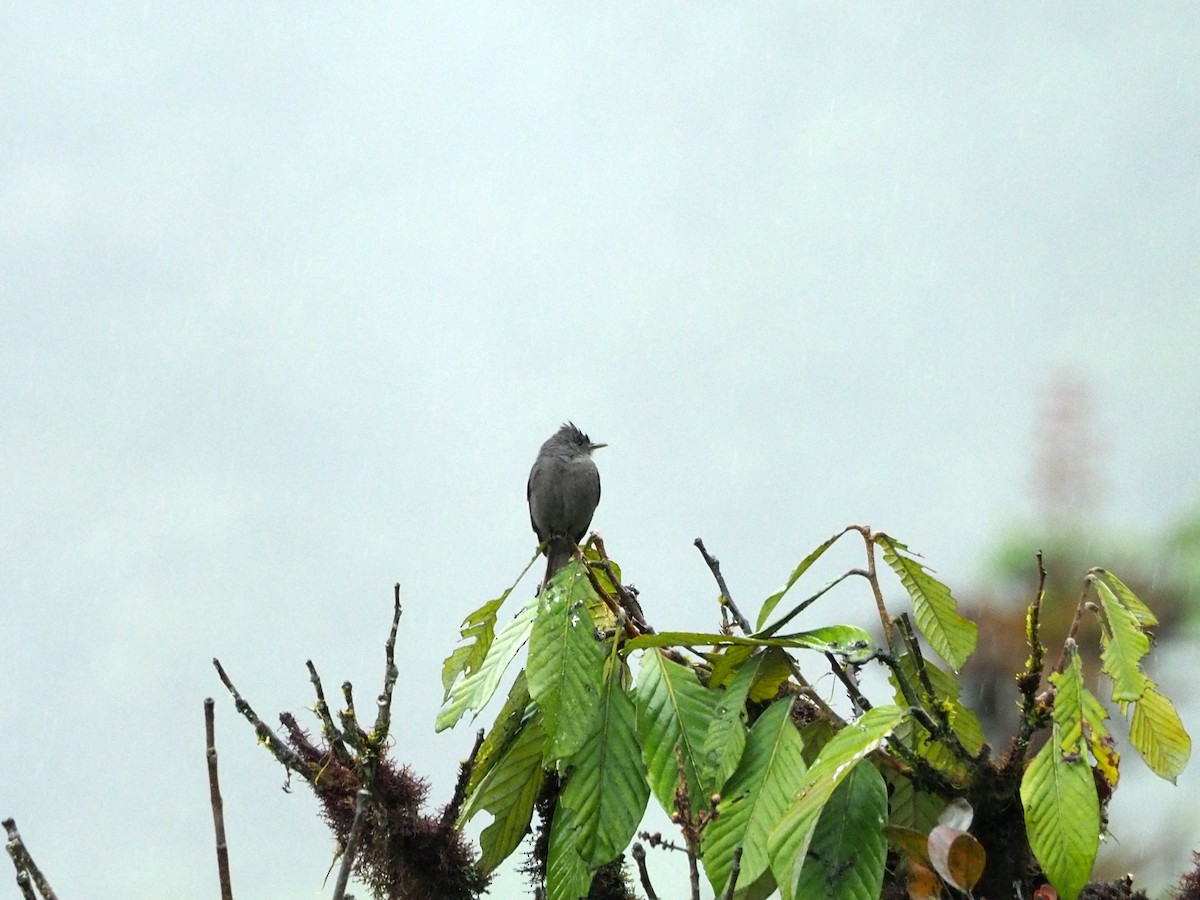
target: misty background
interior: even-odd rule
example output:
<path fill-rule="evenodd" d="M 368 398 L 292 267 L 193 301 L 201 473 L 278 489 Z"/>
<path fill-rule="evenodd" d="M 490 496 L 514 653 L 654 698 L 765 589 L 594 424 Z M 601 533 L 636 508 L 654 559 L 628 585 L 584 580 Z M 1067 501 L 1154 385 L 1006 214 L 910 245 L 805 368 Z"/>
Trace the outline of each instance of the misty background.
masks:
<path fill-rule="evenodd" d="M 594 522 L 658 628 L 714 628 L 716 588 L 691 541 L 702 535 L 748 616 L 814 545 L 852 521 L 889 531 L 918 551 L 959 594 L 984 588 L 997 536 L 1038 508 L 1031 472 L 1040 399 L 1060 370 L 1087 384 L 1101 441 L 1102 494 L 1086 524 L 1106 533 L 1153 535 L 1199 503 L 1200 18 L 1189 4 L 1107 5 L 538 5 L 112 4 L 4 4 L 0 14 L 0 816 L 12 817 L 60 897 L 206 898 L 217 895 L 201 701 L 213 695 L 234 889 L 239 899 L 324 897 L 333 844 L 306 789 L 282 792 L 283 774 L 236 713 L 210 665 L 214 655 L 268 723 L 287 708 L 316 730 L 304 660 L 313 659 L 331 691 L 348 678 L 363 700 L 379 689 L 393 582 L 403 583 L 394 753 L 432 781 L 432 802 L 445 803 L 474 728 L 433 735 L 441 671 L 462 617 L 511 583 L 533 552 L 523 487 L 539 443 L 567 418 L 610 447 L 597 453 L 605 492 Z M 1175 786 L 1156 784 L 1130 750 L 1110 825 L 1143 885 L 1168 884 L 1200 841 L 1196 763 Z M 1197 735 L 1194 651 L 1171 651 L 1156 678 Z M 818 624 L 870 617 L 867 599 L 812 610 Z M 491 895 L 524 897 L 520 878 L 507 876 Z"/>

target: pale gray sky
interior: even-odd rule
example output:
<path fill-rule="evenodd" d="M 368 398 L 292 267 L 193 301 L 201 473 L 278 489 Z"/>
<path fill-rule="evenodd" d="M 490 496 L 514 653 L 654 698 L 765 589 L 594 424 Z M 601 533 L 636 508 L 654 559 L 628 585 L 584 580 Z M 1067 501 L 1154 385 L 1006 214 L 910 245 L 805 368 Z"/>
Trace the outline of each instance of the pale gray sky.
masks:
<path fill-rule="evenodd" d="M 505 587 L 532 552 L 523 483 L 538 444 L 566 417 L 612 446 L 598 454 L 605 494 L 595 521 L 659 627 L 711 627 L 713 586 L 690 541 L 703 535 L 751 610 L 811 547 L 849 521 L 872 523 L 922 551 L 953 586 L 971 586 L 998 531 L 1026 510 L 1038 390 L 1064 365 L 1090 382 L 1106 446 L 1107 524 L 1153 529 L 1196 503 L 1200 325 L 1200 19 L 1191 5 L 640 5 L 433 4 L 389 6 L 150 4 L 6 4 L 0 11 L 0 631 L 0 814 L 14 817 L 63 898 L 214 897 L 216 890 L 203 752 L 202 698 L 214 694 L 235 886 L 239 899 L 319 896 L 332 845 L 305 792 L 280 793 L 281 775 L 222 693 L 208 661 L 217 655 L 266 719 L 311 701 L 303 660 L 312 657 L 332 687 L 349 677 L 366 697 L 378 686 L 393 581 L 405 584 L 397 747 L 445 801 L 471 729 L 433 736 L 440 666 L 463 615 Z M 1160 804 L 1185 811 L 1200 799 L 1192 772 Z"/>

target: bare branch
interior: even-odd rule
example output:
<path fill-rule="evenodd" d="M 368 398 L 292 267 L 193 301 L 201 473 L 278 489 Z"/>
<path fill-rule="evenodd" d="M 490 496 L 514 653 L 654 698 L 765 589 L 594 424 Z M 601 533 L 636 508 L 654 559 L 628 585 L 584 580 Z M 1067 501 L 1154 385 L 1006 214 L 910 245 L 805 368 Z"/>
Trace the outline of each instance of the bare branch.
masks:
<path fill-rule="evenodd" d="M 589 539 L 599 556 L 598 564 L 604 571 L 617 593 L 620 607 L 625 610 L 627 619 L 626 632 L 630 638 L 642 633 L 650 634 L 655 632 L 646 620 L 635 591 L 625 586 L 618 576 L 607 553 L 603 539 L 598 535 L 593 533 Z M 601 596 L 606 596 L 589 565 L 588 570 L 594 587 Z M 618 611 L 613 609 L 614 615 Z"/>
<path fill-rule="evenodd" d="M 342 856 L 342 862 L 331 900 L 346 900 L 345 893 L 349 878 L 358 849 L 358 845 L 362 831 L 367 808 L 371 799 L 371 790 L 364 785 L 357 791 L 354 818 Z"/>
<path fill-rule="evenodd" d="M 720 570 L 720 562 L 708 552 L 701 538 L 694 539 L 694 544 L 701 554 L 714 577 L 721 593 L 721 603 L 723 607 L 727 607 L 740 629 L 747 635 L 752 633 L 750 623 L 735 604 L 730 594 L 726 583 Z"/>
<path fill-rule="evenodd" d="M 17 829 L 14 819 L 10 818 L 2 821 L 8 837 L 6 847 L 16 869 L 16 880 L 26 900 L 35 900 L 34 887 L 45 900 L 57 900 L 57 896 L 32 858 Z"/>
<path fill-rule="evenodd" d="M 310 674 L 310 680 L 313 685 L 317 700 L 314 710 L 322 724 L 323 735 L 328 743 L 333 755 L 338 762 L 345 766 L 351 766 L 351 757 L 345 745 L 343 732 L 337 727 L 334 721 L 324 694 L 322 683 L 312 660 L 306 660 L 306 665 Z"/>
<path fill-rule="evenodd" d="M 450 828 L 458 817 L 466 797 L 467 787 L 474 771 L 477 760 L 485 735 L 483 728 L 477 730 L 473 747 L 468 757 L 460 766 L 459 774 L 451 801 L 445 808 L 441 816 L 440 824 L 443 829 Z"/>
<path fill-rule="evenodd" d="M 1086 604 L 1088 593 L 1095 576 L 1090 571 L 1085 578 L 1081 592 L 1067 636 L 1063 643 L 1057 663 L 1052 671 L 1061 674 L 1064 670 L 1067 660 L 1068 648 L 1074 641 Z"/>
<path fill-rule="evenodd" d="M 650 880 L 646 864 L 646 854 L 645 849 L 640 842 L 635 842 L 632 847 L 632 854 L 637 865 L 641 884 L 647 896 L 647 900 L 659 900 Z"/>
<path fill-rule="evenodd" d="M 229 861 L 223 814 L 223 803 L 219 786 L 217 753 L 215 745 L 215 705 L 212 698 L 206 698 L 204 702 L 207 765 L 210 790 L 210 802 L 213 814 L 219 879 L 222 900 L 232 900 L 232 895 Z"/>
<path fill-rule="evenodd" d="M 214 658 L 213 663 L 221 680 L 235 701 L 235 708 L 254 728 L 258 739 L 267 745 L 277 760 L 288 769 L 302 775 L 306 780 L 310 777 L 305 762 L 262 721 L 250 705 L 240 694 L 234 686 L 218 660 Z"/>
<path fill-rule="evenodd" d="M 890 615 L 887 611 L 878 579 L 876 565 L 874 535 L 869 526 L 852 526 L 855 530 L 859 531 L 865 541 L 868 563 L 867 578 L 871 586 L 884 632 L 885 639 L 889 649 L 894 649 L 894 632 Z"/>

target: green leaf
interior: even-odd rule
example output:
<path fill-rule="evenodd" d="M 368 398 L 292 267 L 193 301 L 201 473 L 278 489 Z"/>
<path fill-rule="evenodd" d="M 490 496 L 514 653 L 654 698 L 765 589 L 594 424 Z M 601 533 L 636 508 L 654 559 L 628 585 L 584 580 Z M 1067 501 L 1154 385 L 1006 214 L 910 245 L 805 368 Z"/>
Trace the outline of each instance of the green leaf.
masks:
<path fill-rule="evenodd" d="M 476 670 L 486 657 L 494 639 L 494 629 L 499 609 L 513 588 L 511 587 L 500 596 L 490 601 L 468 615 L 460 626 L 460 634 L 464 644 L 455 648 L 443 663 L 442 680 L 444 691 L 443 702 L 447 698 L 454 683 L 461 674 L 469 675 Z"/>
<path fill-rule="evenodd" d="M 1053 720 L 1058 729 L 1061 750 L 1064 754 L 1081 755 L 1087 751 L 1083 736 L 1083 709 L 1085 688 L 1083 682 L 1082 661 L 1073 647 L 1069 657 L 1069 663 L 1062 673 L 1052 673 L 1048 678 L 1055 687 L 1053 714 Z"/>
<path fill-rule="evenodd" d="M 756 652 L 761 655 L 761 663 L 757 664 L 754 679 L 747 697 L 755 703 L 766 703 L 775 699 L 781 687 L 792 675 L 792 659 L 786 651 L 778 647 L 768 647 L 761 650 L 751 646 L 732 645 L 709 657 L 712 667 L 707 683 L 710 690 L 726 686 Z"/>
<path fill-rule="evenodd" d="M 780 601 L 811 566 L 834 543 L 850 529 L 845 529 L 826 540 L 801 561 L 792 572 L 785 586 L 768 597 L 764 602 L 761 608 L 756 625 L 756 630 L 762 630 L 767 620 Z"/>
<path fill-rule="evenodd" d="M 556 806 L 551 827 L 547 864 L 546 893 L 547 900 L 579 900 L 588 894 L 593 874 L 580 852 L 581 842 L 579 838 L 580 825 L 577 814 L 572 808 L 560 802 Z"/>
<path fill-rule="evenodd" d="M 496 718 L 491 730 L 481 745 L 466 790 L 467 795 L 471 796 L 499 758 L 528 716 L 530 708 L 530 698 L 523 669 L 514 681 L 504 705 Z"/>
<path fill-rule="evenodd" d="M 957 604 L 948 587 L 939 581 L 918 561 L 901 553 L 909 548 L 885 534 L 875 534 L 875 542 L 882 547 L 884 559 L 900 579 L 912 600 L 915 619 L 918 627 L 933 648 L 955 671 L 959 671 L 974 651 L 978 636 L 977 624 L 957 614 Z"/>
<path fill-rule="evenodd" d="M 835 789 L 820 815 L 795 893 L 800 897 L 819 897 L 831 900 L 877 900 L 881 892 L 887 849 L 883 828 L 886 822 L 888 801 L 885 780 L 872 764 L 857 765 Z"/>
<path fill-rule="evenodd" d="M 701 850 L 706 873 L 717 897 L 723 895 L 731 871 L 733 855 L 738 846 L 743 847 L 737 897 L 770 873 L 766 838 L 789 804 L 805 770 L 802 738 L 790 719 L 794 701 L 787 699 L 775 702 L 762 713 L 750 730 L 738 768 L 724 787 L 716 818 L 705 829 Z"/>
<path fill-rule="evenodd" d="M 1110 784 L 1110 791 L 1117 786 L 1119 779 L 1119 767 L 1120 755 L 1115 748 L 1115 743 L 1109 730 L 1104 723 L 1108 717 L 1108 712 L 1095 696 L 1085 688 L 1081 688 L 1081 698 L 1084 734 L 1090 748 L 1092 757 L 1095 762 L 1094 769 Z"/>
<path fill-rule="evenodd" d="M 572 768 L 559 802 L 572 810 L 577 852 L 592 871 L 618 857 L 634 834 L 646 808 L 649 795 L 645 769 L 635 727 L 635 711 L 632 696 L 622 688 L 622 664 L 614 658 L 604 682 L 597 725 L 582 748 L 572 759 Z"/>
<path fill-rule="evenodd" d="M 908 714 L 906 709 L 894 706 L 877 706 L 867 712 L 856 722 L 845 727 L 827 743 L 810 769 L 806 772 L 793 802 L 769 835 L 768 846 L 773 874 L 785 900 L 790 900 L 797 895 L 797 886 L 808 850 L 821 813 L 833 792 L 861 760 L 880 746 Z"/>
<path fill-rule="evenodd" d="M 543 781 L 542 757 L 546 736 L 540 716 L 534 714 L 528 718 L 469 800 L 459 821 L 467 821 L 481 808 L 493 813 L 494 821 L 480 834 L 481 864 L 485 872 L 491 872 L 515 850 L 527 832 L 536 800 Z"/>
<path fill-rule="evenodd" d="M 1020 793 L 1030 845 L 1047 878 L 1063 900 L 1075 900 L 1089 879 L 1099 843 L 1100 829 L 1100 808 L 1091 769 L 1086 757 L 1075 754 L 1065 757 L 1062 750 L 1063 736 L 1057 721 L 1052 727 L 1052 737 L 1036 755 L 1023 776 Z"/>
<path fill-rule="evenodd" d="M 946 804 L 944 799 L 930 793 L 918 789 L 910 775 L 898 773 L 888 773 L 885 778 L 891 786 L 891 792 L 889 806 L 890 823 L 896 826 L 914 830 L 926 835 L 938 822 L 938 816 Z"/>
<path fill-rule="evenodd" d="M 675 810 L 674 793 L 679 780 L 675 746 L 680 746 L 693 809 L 697 813 L 709 807 L 713 787 L 702 780 L 703 767 L 702 748 L 707 732 L 713 702 L 711 694 L 697 680 L 692 670 L 668 659 L 658 651 L 651 651 L 642 657 L 635 697 L 638 733 L 641 741 L 651 789 L 661 805 L 669 813 Z"/>
<path fill-rule="evenodd" d="M 1148 687 L 1135 705 L 1130 728 L 1131 742 L 1153 772 L 1160 777 L 1173 783 L 1185 767 L 1190 756 L 1191 742 L 1179 716 L 1170 700 L 1158 692 L 1154 683 L 1150 681 Z"/>
<path fill-rule="evenodd" d="M 605 654 L 603 647 L 596 637 L 593 621 L 587 609 L 588 600 L 594 593 L 582 567 L 576 563 L 567 577 L 554 579 L 542 595 L 542 605 L 530 635 L 527 671 L 530 694 L 542 710 L 549 741 L 547 748 L 547 760 L 567 760 L 579 750 L 592 732 L 597 712 Z"/>
<path fill-rule="evenodd" d="M 764 703 L 775 699 L 781 686 L 792 675 L 791 660 L 787 653 L 779 648 L 767 648 L 764 652 L 764 657 L 749 692 L 749 699 L 756 703 Z"/>
<path fill-rule="evenodd" d="M 709 660 L 712 666 L 707 685 L 712 688 L 725 686 L 740 669 L 743 665 L 756 651 L 755 647 L 747 645 L 734 645 L 725 646 L 720 652 L 712 654 Z"/>
<path fill-rule="evenodd" d="M 436 720 L 435 729 L 439 732 L 456 724 L 467 709 L 478 711 L 491 699 L 508 665 L 528 636 L 538 610 L 538 597 L 533 597 L 526 606 L 496 637 L 485 659 L 469 676 L 454 685 Z"/>
<path fill-rule="evenodd" d="M 713 696 L 712 714 L 702 751 L 704 781 L 712 785 L 715 792 L 720 792 L 721 788 L 737 767 L 746 741 L 745 712 L 745 703 L 751 687 L 763 665 L 765 651 L 760 651 L 742 666 L 726 688 L 709 689 Z"/>
<path fill-rule="evenodd" d="M 1105 614 L 1102 624 L 1102 671 L 1113 679 L 1112 699 L 1119 702 L 1137 701 L 1150 683 L 1140 669 L 1141 661 L 1149 652 L 1149 640 L 1132 612 L 1120 602 L 1105 582 L 1098 579 L 1093 579 Z"/>
<path fill-rule="evenodd" d="M 1122 603 L 1134 616 L 1140 626 L 1144 628 L 1151 628 L 1159 624 L 1158 620 L 1151 610 L 1114 574 L 1102 568 L 1094 570 L 1107 581 Z"/>

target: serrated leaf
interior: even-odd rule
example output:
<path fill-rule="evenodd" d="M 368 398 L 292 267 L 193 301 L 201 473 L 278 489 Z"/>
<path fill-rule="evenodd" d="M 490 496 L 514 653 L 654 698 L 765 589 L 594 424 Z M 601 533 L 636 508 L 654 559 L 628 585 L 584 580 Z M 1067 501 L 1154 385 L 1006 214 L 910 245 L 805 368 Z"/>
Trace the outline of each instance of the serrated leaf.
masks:
<path fill-rule="evenodd" d="M 493 813 L 493 822 L 480 834 L 481 864 L 485 872 L 491 872 L 515 850 L 527 832 L 536 800 L 543 781 L 542 755 L 546 737 L 540 716 L 534 714 L 527 719 L 468 801 L 460 820 L 466 822 L 480 809 Z"/>
<path fill-rule="evenodd" d="M 569 566 L 573 571 L 563 578 L 556 577 L 542 595 L 542 605 L 530 636 L 527 666 L 527 678 L 531 695 L 541 708 L 549 741 L 546 748 L 548 761 L 568 759 L 579 750 L 592 732 L 597 713 L 605 654 L 603 647 L 596 637 L 594 624 L 586 605 L 594 593 L 581 564 L 575 563 Z"/>
<path fill-rule="evenodd" d="M 751 728 L 737 769 L 724 787 L 716 818 L 705 829 L 701 849 L 706 873 L 717 896 L 723 895 L 731 871 L 733 854 L 740 845 L 743 849 L 737 894 L 739 898 L 768 872 L 767 836 L 789 804 L 806 767 L 803 760 L 803 742 L 791 719 L 793 702 L 789 699 L 776 701 L 762 713 Z"/>
<path fill-rule="evenodd" d="M 515 679 L 505 703 L 480 747 L 466 790 L 468 798 L 472 795 L 530 714 L 530 699 L 523 669 Z"/>
<path fill-rule="evenodd" d="M 494 629 L 499 609 L 513 588 L 511 587 L 500 596 L 490 601 L 468 615 L 460 627 L 460 636 L 464 644 L 455 648 L 444 662 L 442 672 L 444 692 L 443 702 L 448 698 L 451 688 L 460 675 L 469 675 L 476 670 L 486 657 L 494 639 Z"/>
<path fill-rule="evenodd" d="M 593 871 L 616 858 L 624 849 L 635 832 L 645 810 L 649 795 L 645 769 L 635 727 L 635 711 L 632 697 L 623 689 L 621 663 L 614 659 L 604 683 L 596 726 L 580 751 L 572 757 L 572 768 L 559 802 L 572 810 L 577 853 Z"/>
<path fill-rule="evenodd" d="M 587 895 L 594 874 L 580 852 L 579 825 L 576 811 L 560 802 L 556 807 L 551 827 L 547 864 L 546 885 L 546 900 L 579 900 Z"/>
<path fill-rule="evenodd" d="M 476 670 L 465 678 L 455 683 L 436 720 L 435 729 L 439 732 L 453 726 L 468 709 L 479 711 L 490 700 L 511 660 L 528 637 L 538 610 L 538 597 L 533 597 L 526 606 L 496 637 L 486 657 Z"/>
<path fill-rule="evenodd" d="M 1110 791 L 1118 785 L 1120 755 L 1115 748 L 1115 743 L 1109 729 L 1103 724 L 1108 717 L 1108 712 L 1094 695 L 1085 688 L 1081 688 L 1082 711 L 1084 724 L 1084 736 L 1089 745 L 1096 769 L 1109 785 Z"/>
<path fill-rule="evenodd" d="M 703 765 L 702 780 L 718 793 L 736 768 L 742 754 L 746 739 L 745 702 L 761 661 L 761 654 L 741 669 L 727 688 L 713 690 L 712 709 L 709 725 L 700 753 Z"/>
<path fill-rule="evenodd" d="M 1023 777 L 1020 791 L 1027 833 L 1031 847 L 1047 878 L 1063 900 L 1075 900 L 1089 879 L 1099 843 L 1100 831 L 1099 803 L 1091 770 L 1086 758 L 1075 754 L 1065 758 L 1062 751 L 1063 737 L 1057 722 L 1052 725 L 1052 736 L 1031 762 Z"/>
<path fill-rule="evenodd" d="M 735 645 L 727 645 L 710 657 L 711 670 L 708 680 L 708 687 L 713 688 L 726 686 L 747 660 L 756 652 L 756 647 L 749 645 Z"/>
<path fill-rule="evenodd" d="M 821 812 L 836 787 L 864 757 L 879 747 L 908 714 L 904 708 L 892 706 L 877 706 L 865 713 L 858 721 L 843 728 L 825 745 L 816 761 L 803 778 L 795 799 L 779 822 L 770 832 L 768 846 L 772 871 L 785 899 L 796 897 L 796 886 Z"/>
<path fill-rule="evenodd" d="M 756 625 L 756 630 L 762 630 L 767 620 L 780 601 L 798 580 L 827 549 L 850 529 L 844 530 L 830 537 L 805 557 L 793 570 L 784 587 L 769 596 L 764 602 L 760 610 Z"/>
<path fill-rule="evenodd" d="M 1139 699 L 1149 682 L 1140 669 L 1141 661 L 1149 651 L 1149 639 L 1142 630 L 1134 614 L 1120 602 L 1109 587 L 1101 580 L 1095 578 L 1094 583 L 1105 614 L 1102 632 L 1102 671 L 1113 679 L 1112 699 L 1119 702 L 1127 702 Z"/>
<path fill-rule="evenodd" d="M 1173 783 L 1185 767 L 1190 756 L 1191 741 L 1176 710 L 1170 700 L 1159 692 L 1152 681 L 1135 705 L 1130 726 L 1130 740 L 1151 770 L 1160 777 Z"/>
<path fill-rule="evenodd" d="M 881 891 L 887 847 L 883 831 L 887 813 L 887 795 L 885 782 L 876 768 L 870 764 L 858 765 L 839 783 L 820 814 L 796 888 L 798 897 L 818 897 L 838 900 L 877 900 Z"/>
<path fill-rule="evenodd" d="M 764 653 L 763 662 L 759 667 L 748 696 L 750 700 L 756 703 L 764 703 L 775 699 L 781 686 L 788 680 L 792 673 L 790 658 L 782 648 L 767 648 Z"/>
<path fill-rule="evenodd" d="M 637 730 L 641 741 L 651 789 L 663 808 L 669 813 L 675 809 L 674 793 L 679 780 L 675 746 L 680 748 L 694 812 L 708 809 L 713 787 L 702 780 L 703 766 L 702 750 L 713 702 L 711 694 L 697 680 L 692 670 L 668 659 L 656 649 L 643 655 L 635 695 Z"/>
<path fill-rule="evenodd" d="M 593 592 L 592 598 L 589 602 L 589 609 L 598 629 L 605 631 L 613 629 L 616 624 L 616 615 L 598 593 Z M 590 568 L 601 589 L 610 597 L 617 597 L 619 593 L 604 567 L 599 565 Z M 599 552 L 590 540 L 581 548 L 586 561 L 599 563 L 601 558 Z M 616 577 L 620 580 L 621 574 L 620 566 L 610 559 L 609 562 Z"/>
<path fill-rule="evenodd" d="M 1060 749 L 1063 754 L 1080 755 L 1086 753 L 1086 746 L 1083 741 L 1083 693 L 1085 689 L 1083 683 L 1082 662 L 1076 650 L 1072 645 L 1067 665 L 1061 673 L 1052 673 L 1048 678 L 1055 687 L 1053 717 L 1060 743 Z"/>
<path fill-rule="evenodd" d="M 1157 626 L 1159 622 L 1153 612 L 1114 574 L 1104 569 L 1096 570 L 1110 585 L 1125 607 L 1133 614 L 1139 625 L 1144 628 Z"/>
<path fill-rule="evenodd" d="M 957 603 L 947 586 L 938 580 L 917 560 L 902 554 L 909 548 L 887 535 L 880 533 L 875 535 L 875 541 L 883 550 L 884 560 L 900 579 L 910 597 L 917 626 L 935 651 L 956 671 L 960 671 L 975 649 L 978 636 L 978 625 L 957 614 Z"/>
<path fill-rule="evenodd" d="M 886 773 L 885 778 L 891 786 L 889 806 L 890 823 L 925 834 L 937 823 L 938 817 L 945 804 L 943 799 L 924 791 L 918 790 L 909 774 Z M 903 726 L 896 729 L 895 735 L 901 735 Z"/>

